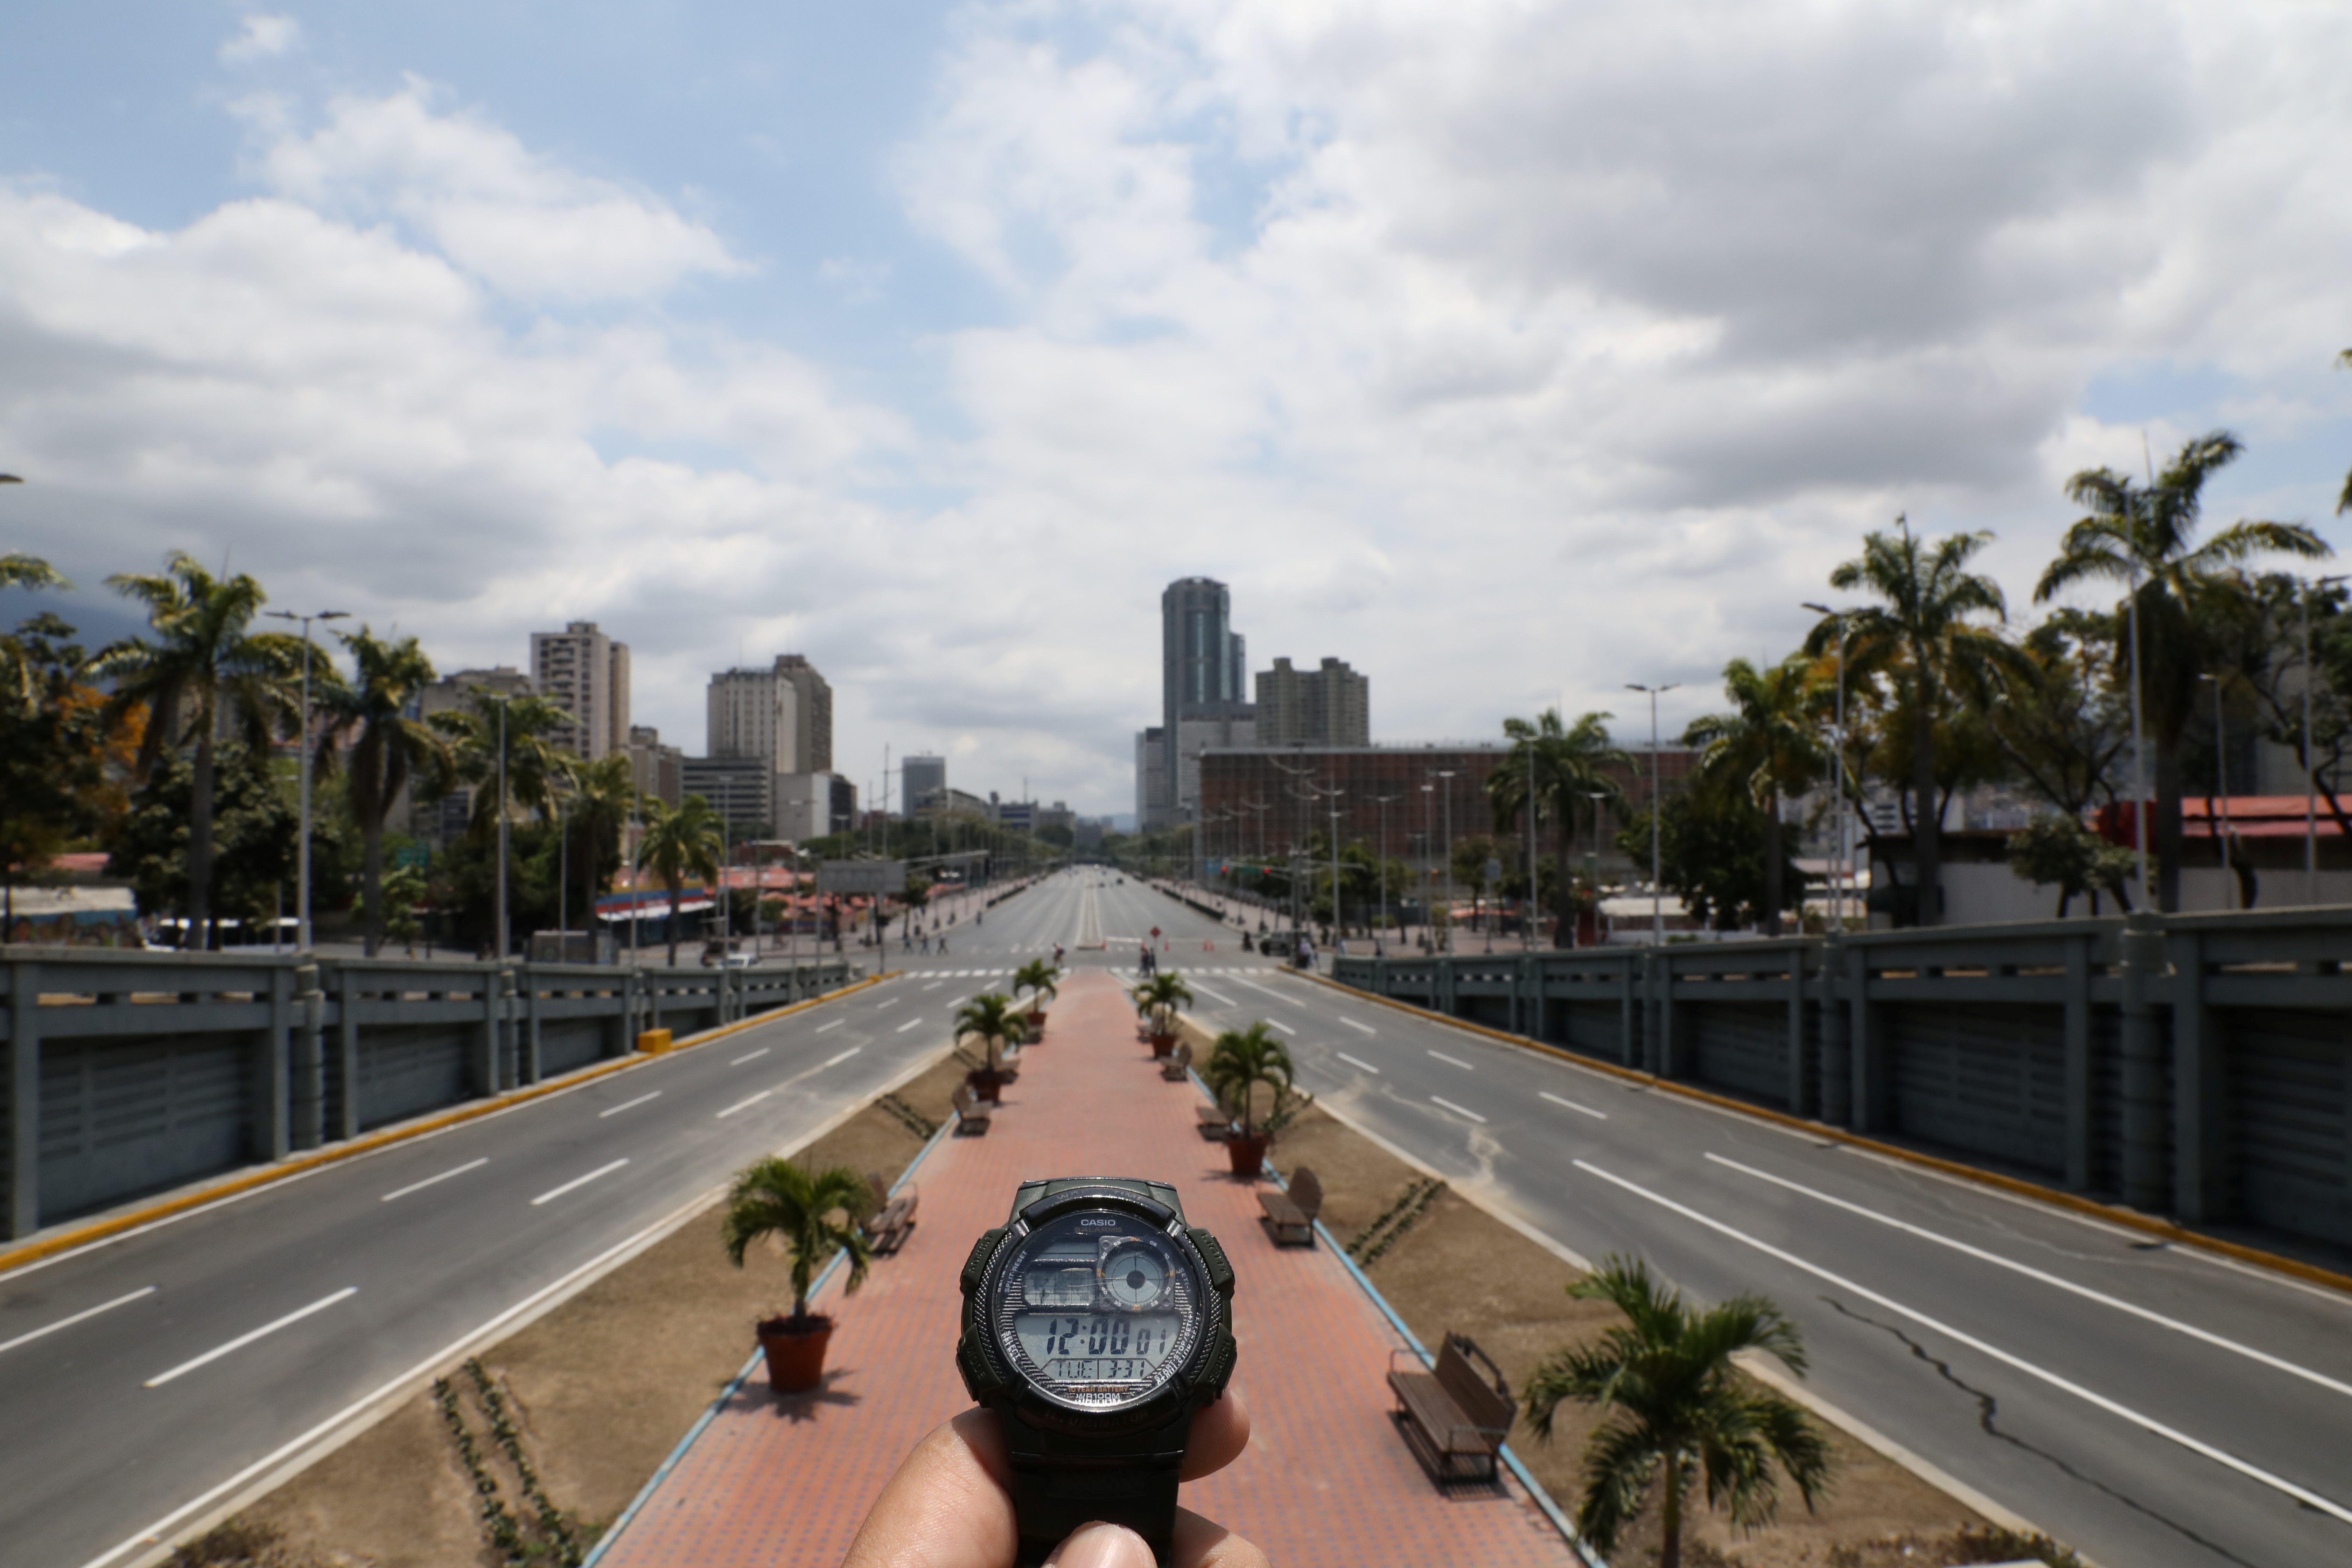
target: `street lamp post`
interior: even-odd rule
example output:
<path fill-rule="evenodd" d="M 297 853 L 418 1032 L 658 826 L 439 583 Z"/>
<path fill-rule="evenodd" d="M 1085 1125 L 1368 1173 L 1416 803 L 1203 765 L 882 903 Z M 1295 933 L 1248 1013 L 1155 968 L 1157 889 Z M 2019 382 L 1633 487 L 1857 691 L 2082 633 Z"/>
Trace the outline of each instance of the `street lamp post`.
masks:
<path fill-rule="evenodd" d="M 2317 904 L 2315 832 L 2315 760 L 2313 697 L 2317 677 L 2311 652 L 2310 604 L 2313 594 L 2326 586 L 2348 580 L 2345 575 L 2320 577 L 2306 584 L 2301 597 L 2301 636 L 2304 675 L 2302 743 L 2306 777 L 2305 881 L 2307 905 Z"/>
<path fill-rule="evenodd" d="M 298 952 L 309 952 L 313 946 L 310 902 L 311 758 L 310 682 L 312 622 L 347 618 L 347 613 L 329 610 L 305 615 L 284 611 L 264 612 L 271 617 L 300 622 L 302 627 L 303 653 L 301 685 L 301 707 L 298 847 Z"/>
<path fill-rule="evenodd" d="M 1379 812 L 1379 838 L 1375 847 L 1375 856 L 1379 869 L 1380 904 L 1379 921 L 1381 935 L 1376 937 L 1376 952 L 1387 928 L 1386 885 L 1386 839 L 1385 813 L 1387 805 L 1401 798 L 1401 795 L 1372 797 Z"/>
<path fill-rule="evenodd" d="M 1834 921 L 1839 930 L 1843 930 L 1847 875 L 1849 868 L 1845 819 L 1846 792 L 1844 774 L 1844 726 L 1845 660 L 1848 613 L 1809 602 L 1800 606 L 1837 620 L 1836 693 L 1832 738 L 1834 745 L 1833 829 L 1836 858 L 1833 864 L 1832 887 Z"/>
<path fill-rule="evenodd" d="M 1601 849 L 1601 817 L 1603 803 L 1609 798 L 1606 791 L 1585 791 L 1587 798 L 1592 802 L 1592 822 L 1593 847 L 1590 867 L 1591 879 L 1595 903 L 1595 918 L 1596 937 L 1601 933 L 1600 888 L 1598 866 Z"/>
<path fill-rule="evenodd" d="M 498 786 L 498 837 L 496 958 L 503 963 L 509 956 L 508 868 L 509 851 L 508 768 L 507 716 L 512 694 L 498 695 L 499 709 Z"/>
<path fill-rule="evenodd" d="M 1651 795 L 1649 806 L 1653 823 L 1653 863 L 1654 945 L 1663 946 L 1661 801 L 1658 752 L 1658 698 L 1662 693 L 1676 689 L 1679 683 L 1648 686 L 1637 683 L 1626 683 L 1627 689 L 1647 693 L 1650 699 L 1652 724 L 1651 747 Z"/>
<path fill-rule="evenodd" d="M 1444 951 L 1451 952 L 1451 920 L 1453 910 L 1453 898 L 1451 859 L 1451 795 L 1450 781 L 1456 774 L 1451 770 L 1433 770 L 1435 777 L 1447 781 L 1442 790 L 1444 799 L 1443 812 L 1444 836 L 1442 857 L 1442 868 L 1444 876 L 1447 915 L 1444 936 Z"/>
<path fill-rule="evenodd" d="M 2222 682 L 2217 675 L 2200 674 L 2200 683 L 2210 683 L 2214 697 L 2217 796 L 2220 804 L 2219 829 L 2220 862 L 2222 874 L 2221 896 L 2225 911 L 2235 907 L 2234 892 L 2231 886 L 2229 837 L 2230 823 L 2222 692 Z M 2209 832 L 2214 831 L 2214 819 L 2209 816 Z"/>

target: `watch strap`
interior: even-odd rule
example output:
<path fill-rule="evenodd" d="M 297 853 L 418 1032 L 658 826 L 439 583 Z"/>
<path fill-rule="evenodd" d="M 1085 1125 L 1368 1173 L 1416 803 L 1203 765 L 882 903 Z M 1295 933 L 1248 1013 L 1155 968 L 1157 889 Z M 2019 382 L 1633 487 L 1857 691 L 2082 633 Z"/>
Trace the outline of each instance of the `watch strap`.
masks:
<path fill-rule="evenodd" d="M 1179 1482 L 1192 1417 L 1191 1408 L 1162 1426 L 1117 1437 L 1069 1436 L 1028 1426 L 1010 1412 L 1002 1412 L 1012 1467 L 1019 1543 L 1016 1563 L 1024 1568 L 1042 1564 L 1065 1538 L 1086 1523 L 1099 1521 L 1124 1526 L 1143 1538 L 1162 1567 L 1170 1561 Z"/>

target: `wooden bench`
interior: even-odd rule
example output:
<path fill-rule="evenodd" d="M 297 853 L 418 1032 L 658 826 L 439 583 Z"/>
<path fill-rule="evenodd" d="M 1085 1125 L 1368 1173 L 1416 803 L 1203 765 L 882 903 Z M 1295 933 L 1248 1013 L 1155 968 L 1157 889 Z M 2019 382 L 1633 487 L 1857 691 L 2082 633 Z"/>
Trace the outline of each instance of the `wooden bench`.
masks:
<path fill-rule="evenodd" d="M 1223 1142 L 1232 1131 L 1232 1116 L 1223 1107 L 1213 1101 L 1196 1107 L 1197 1130 L 1205 1141 Z"/>
<path fill-rule="evenodd" d="M 880 1173 L 868 1173 L 866 1180 L 876 1207 L 860 1224 L 877 1256 L 889 1256 L 900 1247 L 914 1226 L 919 1201 L 919 1190 L 910 1182 L 901 1194 L 893 1196 Z"/>
<path fill-rule="evenodd" d="M 1160 1064 L 1161 1075 L 1164 1080 L 1181 1082 L 1186 1079 L 1192 1058 L 1192 1048 L 1188 1041 L 1178 1046 L 1173 1056 Z"/>
<path fill-rule="evenodd" d="M 951 1103 L 958 1116 L 956 1135 L 983 1135 L 987 1132 L 992 1111 L 992 1108 L 975 1095 L 969 1085 L 959 1085 L 951 1096 Z"/>
<path fill-rule="evenodd" d="M 1322 1196 L 1319 1181 L 1311 1169 L 1301 1165 L 1291 1173 L 1287 1191 L 1263 1190 L 1256 1194 L 1264 1223 L 1276 1245 L 1314 1246 L 1314 1223 L 1319 1212 Z"/>
<path fill-rule="evenodd" d="M 1516 1414 L 1516 1403 L 1498 1368 L 1467 1337 L 1448 1331 L 1433 1369 L 1422 1371 L 1411 1352 L 1392 1352 L 1387 1380 L 1397 1402 L 1392 1416 L 1416 1458 L 1436 1485 L 1467 1481 L 1493 1482 L 1496 1477 L 1496 1457 Z M 1398 1357 L 1411 1357 L 1415 1365 L 1400 1368 Z"/>

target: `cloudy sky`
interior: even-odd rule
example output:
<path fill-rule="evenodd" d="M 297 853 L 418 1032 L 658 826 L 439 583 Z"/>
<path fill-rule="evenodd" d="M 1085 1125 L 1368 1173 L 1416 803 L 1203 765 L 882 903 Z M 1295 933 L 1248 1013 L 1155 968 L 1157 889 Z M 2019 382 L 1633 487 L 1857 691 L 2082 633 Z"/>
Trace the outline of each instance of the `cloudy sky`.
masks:
<path fill-rule="evenodd" d="M 839 765 L 862 782 L 894 751 L 943 750 L 959 785 L 1131 810 L 1133 731 L 1158 717 L 1158 590 L 1179 574 L 1226 580 L 1255 666 L 1338 655 L 1370 675 L 1378 738 L 1477 737 L 1540 705 L 1612 708 L 1636 738 L 1648 722 L 1623 682 L 1671 680 L 1669 728 L 1709 706 L 1722 663 L 1791 647 L 1829 569 L 1900 510 L 1928 531 L 1989 527 L 2017 614 L 2064 523 L 2063 477 L 2225 425 L 2251 447 L 2211 499 L 2216 515 L 2300 519 L 2352 545 L 2331 509 L 2352 456 L 2352 375 L 2330 368 L 2352 336 L 2352 9 L 2323 3 L 1894 0 L 1019 0 L 1007 4 L 310 3 L 267 14 L 196 0 L 103 0 L 16 17 L 0 117 L 0 546 L 45 553 L 83 584 L 69 612 L 94 629 L 121 623 L 101 579 L 182 550 L 260 576 L 279 608 L 340 607 L 421 637 L 444 668 L 525 659 L 528 632 L 591 618 L 634 647 L 636 717 L 698 752 L 709 671 L 805 651 L 835 685 Z"/>

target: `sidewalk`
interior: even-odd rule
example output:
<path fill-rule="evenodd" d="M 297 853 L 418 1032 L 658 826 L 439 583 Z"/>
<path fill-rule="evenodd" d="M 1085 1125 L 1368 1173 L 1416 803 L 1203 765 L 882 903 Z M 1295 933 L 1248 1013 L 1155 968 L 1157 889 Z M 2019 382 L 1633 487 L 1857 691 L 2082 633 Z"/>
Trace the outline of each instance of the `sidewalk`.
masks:
<path fill-rule="evenodd" d="M 601 1554 L 601 1568 L 833 1568 L 898 1461 L 929 1427 L 969 1405 L 951 1359 L 960 1304 L 956 1276 L 979 1232 L 1001 1222 L 1018 1180 L 1046 1174 L 1146 1175 L 1179 1185 L 1189 1218 L 1222 1237 L 1239 1277 L 1234 1310 L 1242 1355 L 1234 1383 L 1254 1416 L 1252 1449 L 1223 1472 L 1183 1488 L 1182 1503 L 1251 1538 L 1284 1568 L 1389 1563 L 1574 1564 L 1575 1557 L 1517 1484 L 1441 1496 L 1421 1472 L 1390 1423 L 1384 1372 L 1400 1338 L 1328 1248 L 1276 1250 L 1257 1222 L 1256 1185 L 1230 1178 L 1222 1149 L 1196 1136 L 1193 1087 L 1163 1082 L 1135 1039 L 1133 1010 L 1114 978 L 1088 971 L 1068 980 L 1043 1045 L 1029 1050 L 987 1137 L 942 1139 L 915 1173 L 922 1194 L 919 1226 L 898 1257 L 877 1261 L 865 1290 L 845 1300 L 830 1282 L 818 1303 L 839 1319 L 824 1389 L 778 1400 L 757 1369 Z M 782 1264 L 755 1253 L 750 1267 L 772 1270 L 782 1292 Z"/>

